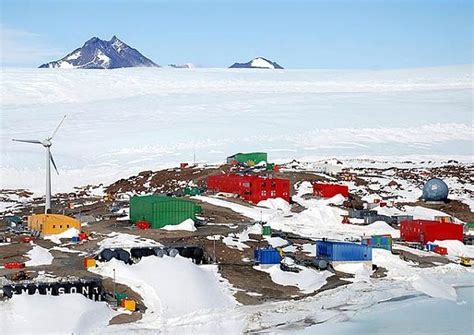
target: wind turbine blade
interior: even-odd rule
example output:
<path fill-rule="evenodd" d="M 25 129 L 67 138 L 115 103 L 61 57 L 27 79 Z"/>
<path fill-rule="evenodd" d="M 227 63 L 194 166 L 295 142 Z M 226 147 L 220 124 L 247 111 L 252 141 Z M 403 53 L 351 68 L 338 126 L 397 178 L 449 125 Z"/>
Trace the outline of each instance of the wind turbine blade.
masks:
<path fill-rule="evenodd" d="M 48 139 L 49 140 L 51 140 L 55 135 L 64 121 L 66 117 L 66 115 L 64 115 L 62 119 L 52 134 Z"/>
<path fill-rule="evenodd" d="M 59 173 L 57 167 L 53 158 L 52 154 L 50 152 L 50 159 L 53 165 L 55 170 L 56 170 L 56 171 L 59 176 Z"/>
<path fill-rule="evenodd" d="M 29 143 L 38 144 L 42 144 L 42 142 L 38 140 L 24 140 L 16 139 L 12 139 L 12 141 L 20 142 Z"/>

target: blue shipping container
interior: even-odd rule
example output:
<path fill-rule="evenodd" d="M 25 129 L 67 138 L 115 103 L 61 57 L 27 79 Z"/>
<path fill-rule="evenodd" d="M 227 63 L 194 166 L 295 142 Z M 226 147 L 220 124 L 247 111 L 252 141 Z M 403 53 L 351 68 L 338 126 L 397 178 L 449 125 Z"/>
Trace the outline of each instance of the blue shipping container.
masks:
<path fill-rule="evenodd" d="M 372 261 L 372 250 L 369 246 L 365 245 L 345 242 L 331 241 L 317 241 L 316 246 L 316 258 L 320 259 L 324 259 L 330 261 Z"/>
<path fill-rule="evenodd" d="M 266 249 L 256 249 L 254 252 L 254 257 L 256 262 L 262 264 L 279 264 L 281 261 L 281 257 L 280 253 L 277 249 L 273 248 L 270 248 Z"/>
<path fill-rule="evenodd" d="M 437 245 L 429 243 L 425 245 L 427 246 L 426 247 L 428 251 L 434 251 L 435 247 L 437 247 Z"/>
<path fill-rule="evenodd" d="M 362 240 L 362 244 L 365 245 L 369 246 L 372 248 L 379 248 L 389 250 L 393 249 L 392 248 L 392 237 L 389 235 L 374 235 L 369 238 L 363 238 Z"/>
<path fill-rule="evenodd" d="M 80 240 L 78 236 L 73 236 L 71 239 L 72 242 L 79 242 L 79 240 Z"/>

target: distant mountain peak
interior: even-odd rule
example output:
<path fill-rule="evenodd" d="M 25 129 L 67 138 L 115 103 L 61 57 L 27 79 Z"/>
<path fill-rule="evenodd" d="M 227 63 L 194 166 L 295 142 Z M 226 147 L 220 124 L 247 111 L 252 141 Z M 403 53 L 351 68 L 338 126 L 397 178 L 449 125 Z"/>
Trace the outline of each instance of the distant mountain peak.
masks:
<path fill-rule="evenodd" d="M 197 68 L 195 67 L 197 66 L 192 63 L 186 63 L 182 64 L 170 64 L 167 66 L 174 68 L 186 69 L 190 69 Z"/>
<path fill-rule="evenodd" d="M 114 35 L 109 41 L 103 40 L 97 37 L 93 37 L 85 42 L 83 46 L 70 53 L 60 60 L 54 61 L 41 65 L 40 68 L 72 68 L 95 69 L 109 69 L 129 67 L 159 67 L 154 62 L 144 56 L 137 50 L 129 46 Z"/>
<path fill-rule="evenodd" d="M 228 68 L 248 68 L 267 69 L 283 69 L 283 67 L 277 63 L 269 60 L 263 57 L 257 57 L 246 63 L 235 63 Z"/>

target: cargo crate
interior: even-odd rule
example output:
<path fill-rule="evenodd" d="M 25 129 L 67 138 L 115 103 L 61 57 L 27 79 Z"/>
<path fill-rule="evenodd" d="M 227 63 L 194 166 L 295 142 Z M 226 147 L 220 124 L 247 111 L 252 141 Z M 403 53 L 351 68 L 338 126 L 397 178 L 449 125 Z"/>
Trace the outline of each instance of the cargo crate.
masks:
<path fill-rule="evenodd" d="M 121 306 L 130 311 L 135 311 L 136 309 L 136 302 L 134 300 L 130 299 L 126 299 L 122 300 Z"/>
<path fill-rule="evenodd" d="M 84 257 L 84 264 L 86 268 L 95 267 L 96 265 L 96 260 L 94 258 L 90 258 L 86 257 L 85 259 Z"/>
<path fill-rule="evenodd" d="M 15 262 L 4 263 L 4 268 L 9 269 L 20 269 L 25 268 L 25 263 Z"/>

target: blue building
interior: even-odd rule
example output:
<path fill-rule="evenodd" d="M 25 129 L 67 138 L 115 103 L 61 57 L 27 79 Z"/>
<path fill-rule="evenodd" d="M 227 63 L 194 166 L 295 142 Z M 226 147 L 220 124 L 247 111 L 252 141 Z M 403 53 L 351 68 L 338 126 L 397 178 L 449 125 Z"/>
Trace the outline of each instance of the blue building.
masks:
<path fill-rule="evenodd" d="M 316 258 L 324 260 L 334 265 L 334 264 L 352 262 L 363 262 L 372 263 L 372 250 L 369 246 L 365 245 L 347 242 L 335 241 L 330 241 L 324 240 L 322 241 L 317 241 L 316 246 Z"/>

